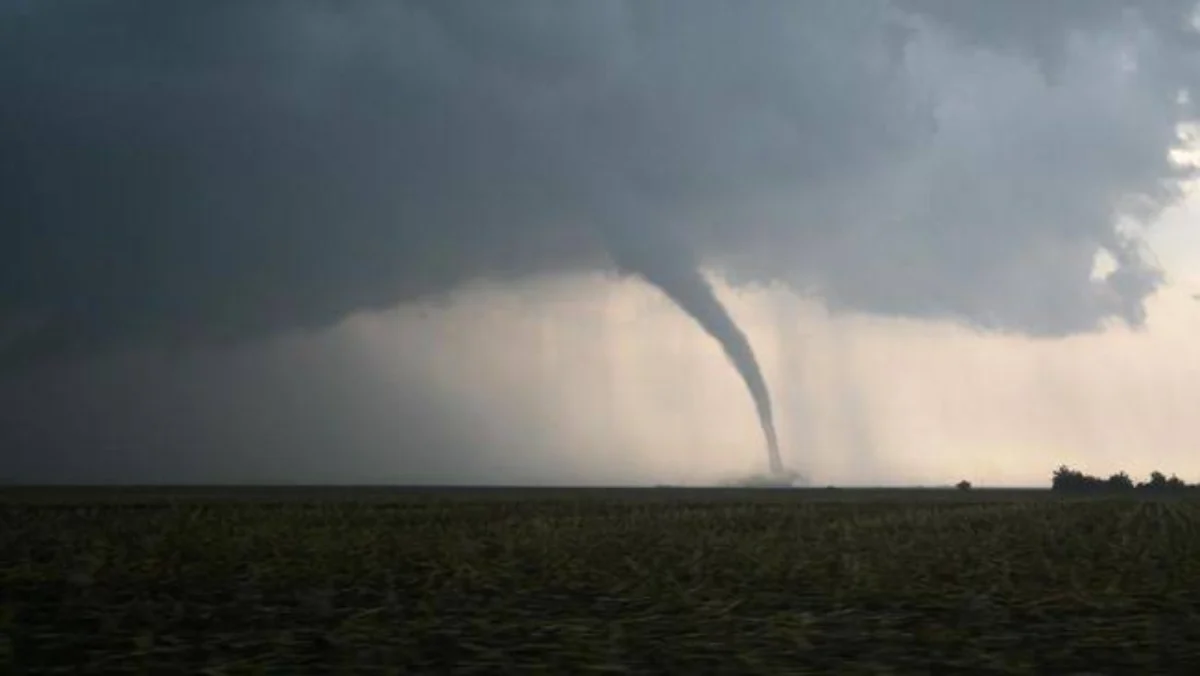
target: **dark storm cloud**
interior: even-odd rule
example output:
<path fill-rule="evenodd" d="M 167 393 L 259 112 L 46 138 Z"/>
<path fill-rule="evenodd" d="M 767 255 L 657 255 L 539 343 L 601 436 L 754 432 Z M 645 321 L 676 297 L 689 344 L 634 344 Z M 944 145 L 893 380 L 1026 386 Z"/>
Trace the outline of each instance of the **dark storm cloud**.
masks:
<path fill-rule="evenodd" d="M 435 384 L 407 373 L 391 378 L 357 351 L 345 349 L 346 335 L 335 332 L 250 342 L 228 350 L 199 352 L 167 358 L 150 354 L 129 354 L 47 367 L 0 380 L 0 482 L 73 483 L 432 483 L 520 481 L 520 476 L 496 471 L 492 457 L 519 455 L 504 439 L 489 439 L 471 413 Z"/>
<path fill-rule="evenodd" d="M 1167 154 L 1192 107 L 1177 102 L 1194 65 L 1187 2 L 995 2 L 561 2 L 159 2 L 129 1 L 9 3 L 0 5 L 0 345 L 7 363 L 111 347 L 234 340 L 287 328 L 328 326 L 353 311 L 430 298 L 474 279 L 611 267 L 613 248 L 636 247 L 651 262 L 672 260 L 676 246 L 741 282 L 781 282 L 821 295 L 834 308 L 959 319 L 992 328 L 1048 335 L 1088 330 L 1113 317 L 1137 324 L 1159 277 L 1115 222 L 1120 213 L 1151 214 L 1175 197 Z M 1122 265 L 1108 280 L 1092 280 L 1092 259 L 1104 248 Z M 611 200 L 634 216 L 616 228 L 602 214 Z"/>

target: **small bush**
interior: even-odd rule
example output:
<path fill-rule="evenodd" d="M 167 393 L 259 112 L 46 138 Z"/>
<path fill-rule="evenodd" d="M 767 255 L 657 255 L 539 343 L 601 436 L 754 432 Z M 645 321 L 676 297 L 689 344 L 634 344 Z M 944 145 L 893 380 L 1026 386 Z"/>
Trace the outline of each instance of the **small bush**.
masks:
<path fill-rule="evenodd" d="M 968 491 L 972 489 L 972 484 L 968 481 L 964 479 L 956 484 L 956 488 L 960 491 Z"/>

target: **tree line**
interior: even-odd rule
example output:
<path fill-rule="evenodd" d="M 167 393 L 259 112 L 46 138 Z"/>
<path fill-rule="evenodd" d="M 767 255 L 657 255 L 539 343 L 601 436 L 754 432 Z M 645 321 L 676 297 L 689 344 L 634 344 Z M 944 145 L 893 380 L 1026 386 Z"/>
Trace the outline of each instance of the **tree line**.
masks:
<path fill-rule="evenodd" d="M 1187 483 L 1173 474 L 1169 477 L 1158 471 L 1152 472 L 1148 481 L 1135 483 L 1131 477 L 1123 471 L 1104 478 L 1092 476 L 1065 466 L 1059 467 L 1053 474 L 1051 490 L 1056 492 L 1089 494 L 1094 493 L 1142 493 L 1167 494 L 1200 491 L 1200 485 Z"/>

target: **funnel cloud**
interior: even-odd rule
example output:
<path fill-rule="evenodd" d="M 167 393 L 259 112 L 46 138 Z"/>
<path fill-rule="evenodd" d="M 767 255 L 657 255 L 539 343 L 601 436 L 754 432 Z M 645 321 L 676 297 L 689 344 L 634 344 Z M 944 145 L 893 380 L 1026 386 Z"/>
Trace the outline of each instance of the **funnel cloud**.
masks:
<path fill-rule="evenodd" d="M 771 475 L 782 476 L 785 470 L 780 454 L 770 395 L 760 367 L 747 338 L 718 299 L 711 286 L 680 244 L 658 243 L 650 247 L 629 246 L 630 242 L 646 242 L 644 238 L 635 238 L 619 231 L 616 224 L 606 232 L 611 255 L 620 269 L 636 274 L 665 293 L 677 306 L 689 315 L 711 336 L 718 342 L 744 382 L 753 401 L 764 436 Z"/>

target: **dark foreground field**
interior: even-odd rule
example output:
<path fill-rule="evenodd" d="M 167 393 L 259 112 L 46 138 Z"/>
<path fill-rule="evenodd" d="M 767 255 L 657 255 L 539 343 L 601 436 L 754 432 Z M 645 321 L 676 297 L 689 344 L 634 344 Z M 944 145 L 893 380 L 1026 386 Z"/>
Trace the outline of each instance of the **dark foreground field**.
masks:
<path fill-rule="evenodd" d="M 516 673 L 768 674 L 773 673 L 1197 673 L 1200 663 L 1200 504 L 1176 500 L 1060 500 L 1039 492 L 791 490 L 560 490 L 132 489 L 58 489 L 0 491 L 0 673 L 363 673 Z"/>

